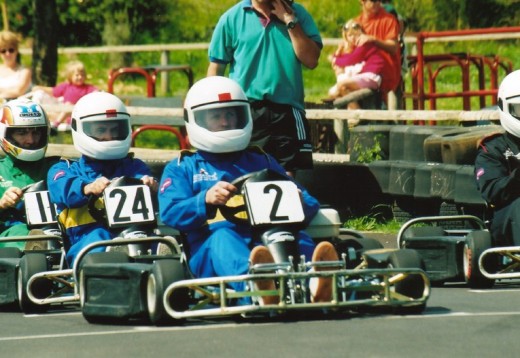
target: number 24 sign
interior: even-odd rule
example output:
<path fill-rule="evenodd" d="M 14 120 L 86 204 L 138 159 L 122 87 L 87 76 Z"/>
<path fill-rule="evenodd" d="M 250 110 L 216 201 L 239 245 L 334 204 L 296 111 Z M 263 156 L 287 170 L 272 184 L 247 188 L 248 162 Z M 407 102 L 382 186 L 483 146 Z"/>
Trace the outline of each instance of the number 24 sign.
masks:
<path fill-rule="evenodd" d="M 145 223 L 153 223 L 155 220 L 155 214 L 153 208 L 152 199 L 149 187 L 145 185 L 137 185 L 133 186 L 126 186 L 122 187 L 106 188 L 103 194 L 109 227 L 119 227 L 130 224 Z"/>

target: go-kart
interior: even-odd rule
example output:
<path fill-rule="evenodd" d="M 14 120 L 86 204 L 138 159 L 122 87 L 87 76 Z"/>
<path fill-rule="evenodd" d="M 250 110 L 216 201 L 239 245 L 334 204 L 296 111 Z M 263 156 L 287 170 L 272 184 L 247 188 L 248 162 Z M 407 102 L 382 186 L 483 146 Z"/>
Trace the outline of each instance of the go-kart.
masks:
<path fill-rule="evenodd" d="M 153 272 L 159 277 L 170 277 L 177 267 L 182 267 L 179 245 L 174 238 L 157 234 L 157 229 L 154 200 L 149 188 L 136 179 L 122 177 L 113 180 L 103 193 L 102 199 L 93 196 L 88 203 L 90 213 L 98 221 L 102 222 L 118 236 L 112 240 L 96 242 L 82 249 L 78 254 L 71 269 L 41 272 L 32 276 L 28 283 L 28 295 L 32 302 L 39 305 L 47 305 L 57 303 L 79 303 L 84 317 L 90 322 L 113 322 L 148 316 L 148 310 L 146 296 L 146 287 L 149 274 Z M 36 294 L 35 287 L 46 281 L 68 283 L 74 290 L 65 295 L 57 294 L 41 298 Z M 155 296 L 160 297 L 155 308 L 159 313 L 152 313 L 153 321 L 159 323 L 162 317 L 160 312 L 162 305 L 162 290 Z M 91 252 L 99 248 L 105 248 L 104 252 Z M 156 284 L 153 289 L 161 290 Z M 158 251 L 167 253 L 159 255 Z"/>
<path fill-rule="evenodd" d="M 437 216 L 416 218 L 408 221 L 401 227 L 397 237 L 397 244 L 399 248 L 415 249 L 420 254 L 424 261 L 427 273 L 433 285 L 441 285 L 447 282 L 464 282 L 471 288 L 491 288 L 494 284 L 497 276 L 487 274 L 478 260 L 482 260 L 482 254 L 492 247 L 492 238 L 484 223 L 480 218 L 470 215 L 456 215 L 454 216 Z M 485 261 L 485 266 L 490 269 L 498 267 L 496 257 L 489 256 Z"/>
<path fill-rule="evenodd" d="M 251 316 L 302 310 L 329 311 L 364 311 L 368 308 L 388 308 L 400 313 L 419 313 L 423 311 L 430 293 L 429 279 L 422 269 L 422 261 L 415 250 L 383 249 L 381 244 L 375 240 L 366 238 L 352 230 L 340 229 L 339 215 L 334 209 L 322 209 L 306 229 L 315 241 L 330 240 L 342 257 L 337 261 L 306 262 L 297 252 L 296 233 L 303 228 L 303 209 L 297 185 L 273 171 L 265 170 L 236 179 L 233 183 L 243 195 L 245 204 L 236 208 L 221 207 L 221 212 L 227 220 L 241 222 L 239 212 L 247 211 L 247 221 L 252 227 L 253 236 L 261 239 L 274 258 L 274 263 L 252 265 L 247 274 L 227 277 L 175 279 L 169 286 L 163 281 L 160 287 L 166 287 L 163 304 L 168 315 L 179 322 L 189 318 L 234 315 Z M 330 278 L 332 282 L 332 298 L 325 302 L 312 302 L 310 295 L 312 281 L 317 278 Z M 276 288 L 272 290 L 260 290 L 255 283 L 261 280 L 275 280 Z M 247 290 L 240 292 L 233 290 L 228 285 L 233 282 L 244 282 Z M 262 303 L 261 297 L 276 296 L 280 299 L 276 304 Z M 151 281 L 160 282 L 159 278 L 151 274 Z M 243 304 L 244 299 L 250 299 L 250 304 Z"/>
<path fill-rule="evenodd" d="M 71 269 L 41 272 L 32 276 L 28 284 L 28 296 L 35 304 L 42 305 L 72 303 L 80 304 L 83 316 L 90 322 L 113 322 L 149 316 L 146 297 L 148 276 L 153 273 L 164 282 L 168 282 L 168 278 L 178 268 L 182 268 L 180 250 L 177 242 L 173 237 L 159 234 L 157 229 L 154 200 L 149 188 L 136 179 L 122 177 L 113 180 L 103 193 L 102 198 L 92 197 L 88 204 L 91 215 L 99 221 L 104 222 L 107 228 L 117 233 L 117 237 L 111 240 L 93 243 L 82 249 L 78 254 Z M 38 296 L 35 289 L 42 282 L 67 282 L 74 290 L 66 295 L 51 295 L 43 298 Z M 153 287 L 160 292 L 155 297 L 160 297 L 152 314 L 154 322 L 159 323 L 166 315 L 161 313 L 163 292 L 158 284 Z M 104 252 L 91 252 L 100 248 L 105 248 Z"/>
<path fill-rule="evenodd" d="M 48 306 L 35 304 L 28 298 L 27 284 L 32 275 L 41 272 L 63 268 L 66 264 L 64 258 L 61 232 L 57 224 L 55 207 L 50 201 L 45 180 L 23 187 L 23 209 L 25 216 L 21 215 L 19 219 L 24 219 L 31 231 L 29 236 L 13 236 L 0 239 L 1 243 L 16 242 L 25 242 L 25 249 L 21 250 L 16 247 L 6 247 L 0 248 L 0 280 L 1 284 L 0 297 L 0 306 L 14 306 L 18 305 L 21 310 L 26 313 L 36 312 L 45 310 Z M 50 295 L 52 291 L 61 290 L 50 282 L 40 282 L 34 289 L 34 295 L 41 298 Z"/>

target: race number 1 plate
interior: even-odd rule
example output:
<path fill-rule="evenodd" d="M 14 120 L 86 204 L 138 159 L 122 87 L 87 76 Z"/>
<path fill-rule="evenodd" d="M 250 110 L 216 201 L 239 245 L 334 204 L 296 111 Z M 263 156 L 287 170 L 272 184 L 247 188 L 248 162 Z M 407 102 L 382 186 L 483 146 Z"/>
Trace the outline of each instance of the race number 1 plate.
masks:
<path fill-rule="evenodd" d="M 133 186 L 127 186 L 110 188 L 106 188 L 103 195 L 109 227 L 119 227 L 131 224 L 140 224 L 151 223 L 155 221 L 155 216 L 153 208 L 152 199 L 149 187 L 145 185 L 137 185 Z"/>
<path fill-rule="evenodd" d="M 35 192 L 26 192 L 24 195 L 25 208 L 27 221 L 28 226 L 52 224 L 57 222 L 56 211 L 55 205 L 50 202 L 49 191 L 37 191 Z"/>
<path fill-rule="evenodd" d="M 299 192 L 297 187 L 292 181 L 272 181 L 268 182 L 250 182 L 245 184 L 244 189 L 244 193 L 248 206 L 250 218 L 252 225 L 258 225 L 274 223 L 275 224 L 301 223 L 305 218 Z"/>

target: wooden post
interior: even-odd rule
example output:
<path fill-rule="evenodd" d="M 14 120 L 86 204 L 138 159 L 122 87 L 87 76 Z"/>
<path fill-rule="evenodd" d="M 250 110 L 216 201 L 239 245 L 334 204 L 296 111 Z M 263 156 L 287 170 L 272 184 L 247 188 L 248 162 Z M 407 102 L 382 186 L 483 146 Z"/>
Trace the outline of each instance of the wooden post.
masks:
<path fill-rule="evenodd" d="M 337 137 L 337 142 L 335 146 L 335 154 L 347 154 L 349 135 L 348 122 L 341 119 L 334 119 L 334 131 Z"/>
<path fill-rule="evenodd" d="M 163 95 L 167 95 L 169 92 L 169 75 L 168 71 L 162 71 L 161 74 L 161 91 Z M 169 51 L 165 50 L 161 52 L 160 63 L 160 64 L 164 66 L 168 65 L 169 59 Z"/>

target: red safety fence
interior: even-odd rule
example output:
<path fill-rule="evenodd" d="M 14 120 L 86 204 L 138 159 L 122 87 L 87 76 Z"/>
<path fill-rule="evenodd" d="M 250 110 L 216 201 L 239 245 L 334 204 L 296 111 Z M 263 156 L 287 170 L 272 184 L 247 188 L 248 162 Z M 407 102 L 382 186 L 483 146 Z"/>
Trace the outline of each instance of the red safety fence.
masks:
<path fill-rule="evenodd" d="M 403 106 L 407 97 L 412 99 L 413 109 L 422 110 L 426 109 L 427 102 L 431 111 L 437 109 L 437 100 L 444 98 L 462 98 L 463 110 L 471 110 L 471 97 L 478 97 L 480 108 L 486 107 L 486 96 L 491 98 L 490 104 L 495 105 L 501 69 L 505 75 L 513 70 L 512 62 L 497 55 L 481 55 L 469 53 L 460 53 L 425 55 L 424 50 L 425 40 L 433 38 L 440 38 L 455 37 L 459 40 L 464 37 L 475 37 L 478 41 L 478 35 L 502 34 L 511 33 L 520 33 L 520 27 L 505 27 L 501 28 L 492 28 L 434 32 L 421 32 L 417 34 L 416 41 L 417 56 L 408 56 L 411 79 L 411 92 L 403 91 Z M 437 81 L 442 71 L 457 66 L 460 70 L 460 91 L 438 92 Z M 471 89 L 470 74 L 472 70 L 477 70 L 478 88 Z"/>

